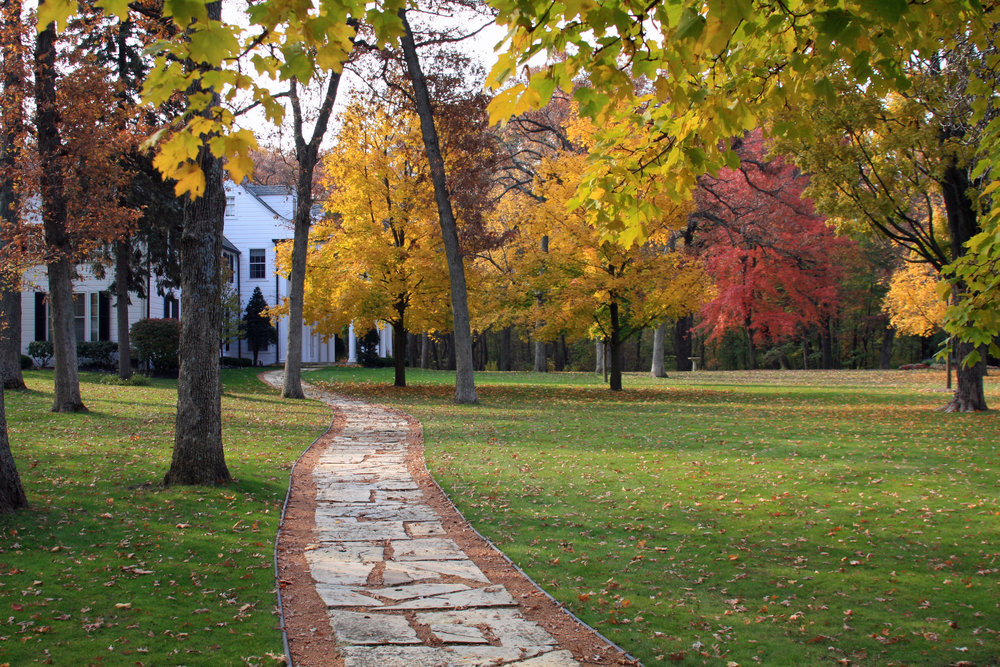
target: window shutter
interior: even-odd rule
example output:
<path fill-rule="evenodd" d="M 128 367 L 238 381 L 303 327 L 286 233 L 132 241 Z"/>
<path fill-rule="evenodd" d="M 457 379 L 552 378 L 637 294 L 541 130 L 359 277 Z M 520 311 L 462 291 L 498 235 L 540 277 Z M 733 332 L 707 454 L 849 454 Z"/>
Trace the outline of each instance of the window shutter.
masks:
<path fill-rule="evenodd" d="M 46 340 L 46 328 L 47 318 L 46 314 L 47 308 L 45 301 L 46 294 L 41 292 L 35 292 L 35 335 L 34 340 L 38 341 L 42 341 Z"/>

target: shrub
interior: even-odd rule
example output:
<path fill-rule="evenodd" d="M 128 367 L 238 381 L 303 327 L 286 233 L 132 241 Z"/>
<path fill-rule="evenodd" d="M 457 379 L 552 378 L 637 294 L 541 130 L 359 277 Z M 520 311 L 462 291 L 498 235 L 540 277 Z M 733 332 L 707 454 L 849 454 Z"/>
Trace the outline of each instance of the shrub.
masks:
<path fill-rule="evenodd" d="M 379 331 L 373 328 L 367 332 L 364 336 L 357 339 L 358 346 L 357 355 L 357 359 L 358 363 L 365 367 L 373 368 L 382 367 L 379 355 L 379 349 L 380 338 Z"/>
<path fill-rule="evenodd" d="M 92 365 L 105 368 L 114 366 L 113 356 L 117 353 L 119 343 L 111 341 L 81 341 L 77 343 L 77 354 L 79 359 L 88 359 Z"/>
<path fill-rule="evenodd" d="M 156 370 L 161 371 L 172 370 L 179 367 L 178 353 L 179 349 L 180 321 L 173 319 L 163 319 L 147 318 L 135 322 L 130 329 L 130 336 L 136 350 L 138 359 L 142 362 L 149 361 Z"/>
<path fill-rule="evenodd" d="M 108 374 L 101 377 L 99 383 L 103 385 L 126 386 L 149 386 L 150 382 L 146 376 L 138 374 L 133 375 L 126 380 L 117 375 Z"/>
<path fill-rule="evenodd" d="M 22 370 L 28 370 L 30 369 L 35 365 L 31 357 L 27 355 L 21 354 L 20 357 L 20 365 Z"/>
<path fill-rule="evenodd" d="M 253 360 L 248 358 L 232 357 L 222 357 L 220 361 L 221 365 L 235 367 L 249 367 L 253 365 Z"/>
<path fill-rule="evenodd" d="M 28 354 L 34 359 L 34 363 L 40 368 L 44 368 L 53 357 L 54 353 L 53 345 L 52 341 L 31 341 L 28 346 Z"/>

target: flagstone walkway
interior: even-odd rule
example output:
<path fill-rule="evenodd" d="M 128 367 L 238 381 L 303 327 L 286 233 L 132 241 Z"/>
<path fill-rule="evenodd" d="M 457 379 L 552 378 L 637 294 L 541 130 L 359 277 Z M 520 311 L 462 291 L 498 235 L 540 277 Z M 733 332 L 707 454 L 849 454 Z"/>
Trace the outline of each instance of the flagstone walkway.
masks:
<path fill-rule="evenodd" d="M 482 665 L 515 665 L 525 667 L 578 667 L 571 652 L 561 648 L 544 628 L 523 616 L 516 602 L 503 584 L 494 584 L 447 534 L 436 511 L 428 504 L 406 465 L 409 425 L 403 417 L 383 407 L 308 387 L 306 393 L 341 412 L 346 423 L 321 455 L 312 472 L 316 488 L 314 544 L 307 548 L 306 555 L 317 592 L 327 606 L 330 625 L 347 667 L 470 667 Z M 282 371 L 271 371 L 264 376 L 269 385 L 280 386 Z"/>

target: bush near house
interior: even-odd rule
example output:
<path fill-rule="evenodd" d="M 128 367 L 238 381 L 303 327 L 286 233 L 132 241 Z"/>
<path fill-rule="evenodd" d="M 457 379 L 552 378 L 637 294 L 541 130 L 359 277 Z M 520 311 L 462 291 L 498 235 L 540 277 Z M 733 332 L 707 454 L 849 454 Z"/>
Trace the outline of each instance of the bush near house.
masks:
<path fill-rule="evenodd" d="M 45 368 L 47 364 L 51 361 L 54 355 L 53 345 L 51 341 L 31 341 L 28 346 L 28 355 L 34 360 L 34 364 L 40 368 Z"/>
<path fill-rule="evenodd" d="M 179 320 L 166 318 L 165 319 L 147 318 L 135 322 L 130 329 L 130 336 L 140 362 L 150 362 L 157 371 L 173 370 L 179 367 L 178 353 L 179 345 L 180 324 Z"/>
<path fill-rule="evenodd" d="M 87 359 L 90 366 L 105 368 L 109 368 L 113 367 L 115 363 L 114 358 L 118 349 L 118 343 L 114 341 L 81 341 L 77 342 L 77 355 L 79 360 Z"/>
<path fill-rule="evenodd" d="M 20 357 L 20 365 L 22 370 L 28 370 L 34 367 L 34 363 L 31 357 L 27 355 L 21 354 Z"/>

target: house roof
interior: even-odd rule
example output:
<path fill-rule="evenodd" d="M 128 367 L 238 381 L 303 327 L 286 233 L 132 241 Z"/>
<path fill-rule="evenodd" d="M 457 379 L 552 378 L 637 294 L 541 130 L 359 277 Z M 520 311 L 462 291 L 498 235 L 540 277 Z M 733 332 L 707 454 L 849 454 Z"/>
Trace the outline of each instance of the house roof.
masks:
<path fill-rule="evenodd" d="M 277 185 L 252 185 L 248 184 L 244 186 L 249 192 L 258 196 L 287 195 L 291 195 L 291 189 L 285 186 Z"/>
<path fill-rule="evenodd" d="M 240 256 L 241 252 L 224 234 L 222 240 L 223 250 Z"/>

